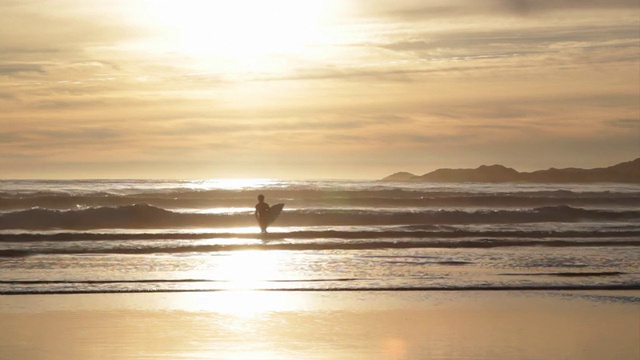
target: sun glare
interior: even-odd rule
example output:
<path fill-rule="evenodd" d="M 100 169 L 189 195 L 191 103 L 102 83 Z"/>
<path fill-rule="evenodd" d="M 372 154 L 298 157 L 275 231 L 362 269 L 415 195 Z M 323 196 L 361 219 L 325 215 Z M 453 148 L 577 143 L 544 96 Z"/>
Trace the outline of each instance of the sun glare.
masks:
<path fill-rule="evenodd" d="M 299 54 L 306 52 L 305 48 L 326 41 L 328 34 L 322 26 L 337 10 L 337 1 L 261 0 L 182 0 L 180 1 L 153 1 L 148 3 L 148 11 L 145 15 L 155 26 L 163 28 L 178 50 L 188 55 L 211 57 L 236 60 L 247 60 L 274 55 Z"/>
<path fill-rule="evenodd" d="M 263 312 L 272 310 L 280 305 L 276 302 L 264 300 L 258 302 L 256 290 L 265 289 L 267 282 L 281 279 L 286 276 L 282 273 L 283 253 L 278 251 L 236 251 L 216 261 L 218 268 L 213 270 L 215 278 L 225 283 L 228 291 L 222 297 L 217 310 L 243 317 L 250 317 Z"/>
<path fill-rule="evenodd" d="M 199 180 L 194 180 L 185 185 L 191 189 L 198 190 L 212 190 L 216 189 L 229 190 L 239 190 L 254 189 L 276 184 L 277 180 L 266 179 L 238 178 L 234 179 L 221 179 Z"/>
<path fill-rule="evenodd" d="M 273 280 L 278 280 L 284 275 L 280 272 L 281 252 L 263 251 L 237 251 L 220 260 L 220 267 L 216 270 L 216 275 L 220 280 L 228 282 L 229 289 L 234 290 L 252 290 L 264 288 L 266 282 Z"/>

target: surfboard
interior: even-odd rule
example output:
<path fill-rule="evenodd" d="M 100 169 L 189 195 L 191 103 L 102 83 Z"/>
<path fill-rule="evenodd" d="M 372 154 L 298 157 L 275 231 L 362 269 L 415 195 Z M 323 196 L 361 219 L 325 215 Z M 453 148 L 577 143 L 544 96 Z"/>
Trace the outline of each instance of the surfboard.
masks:
<path fill-rule="evenodd" d="M 267 224 L 269 225 L 273 223 L 279 216 L 283 210 L 284 204 L 282 203 L 271 206 L 268 210 L 267 217 Z"/>

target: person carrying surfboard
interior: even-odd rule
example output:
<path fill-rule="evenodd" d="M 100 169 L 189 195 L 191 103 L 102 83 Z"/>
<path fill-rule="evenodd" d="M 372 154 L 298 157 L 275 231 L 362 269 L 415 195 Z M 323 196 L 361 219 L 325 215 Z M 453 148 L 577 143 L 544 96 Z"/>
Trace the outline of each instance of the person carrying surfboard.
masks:
<path fill-rule="evenodd" d="M 261 193 L 258 197 L 258 203 L 255 207 L 255 216 L 257 220 L 260 227 L 262 233 L 267 233 L 267 228 L 269 224 L 269 217 L 268 215 L 270 206 L 264 201 L 265 197 Z"/>

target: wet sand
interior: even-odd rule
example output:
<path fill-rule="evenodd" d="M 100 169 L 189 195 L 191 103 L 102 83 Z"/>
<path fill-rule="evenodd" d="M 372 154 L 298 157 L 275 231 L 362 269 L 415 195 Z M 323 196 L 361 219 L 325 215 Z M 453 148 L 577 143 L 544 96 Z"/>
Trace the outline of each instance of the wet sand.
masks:
<path fill-rule="evenodd" d="M 0 296 L 0 359 L 350 359 L 622 359 L 637 360 L 640 356 L 640 291 L 487 291 L 343 292 L 305 292 L 257 291 L 249 292 L 102 294 Z"/>

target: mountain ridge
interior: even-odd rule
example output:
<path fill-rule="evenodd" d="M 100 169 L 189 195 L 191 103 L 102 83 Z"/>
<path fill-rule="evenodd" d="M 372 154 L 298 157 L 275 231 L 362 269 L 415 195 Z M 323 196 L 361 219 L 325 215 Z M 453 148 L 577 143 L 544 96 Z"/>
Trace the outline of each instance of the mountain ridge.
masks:
<path fill-rule="evenodd" d="M 640 157 L 634 160 L 617 164 L 609 167 L 588 169 L 574 168 L 550 168 L 546 170 L 540 170 L 529 172 L 520 172 L 512 168 L 497 164 L 493 165 L 483 165 L 473 169 L 455 169 L 443 168 L 421 175 L 415 175 L 408 172 L 397 172 L 382 179 L 381 181 L 414 182 L 481 182 L 490 183 L 513 182 L 546 183 L 595 183 L 600 182 L 623 183 L 640 183 Z"/>

